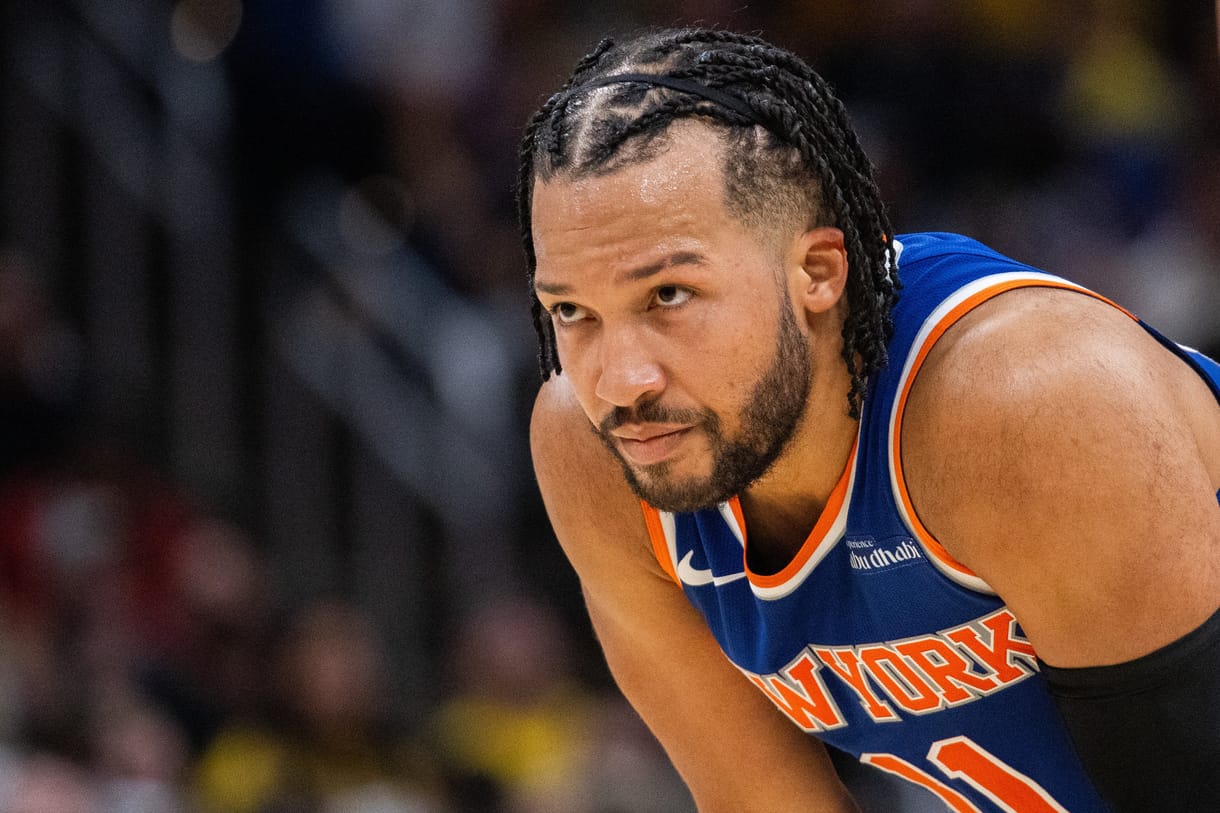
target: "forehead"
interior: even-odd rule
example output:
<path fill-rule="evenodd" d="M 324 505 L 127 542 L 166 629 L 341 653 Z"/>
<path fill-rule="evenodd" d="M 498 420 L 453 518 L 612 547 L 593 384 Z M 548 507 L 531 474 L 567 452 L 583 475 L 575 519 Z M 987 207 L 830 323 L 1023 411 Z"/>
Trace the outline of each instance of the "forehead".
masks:
<path fill-rule="evenodd" d="M 531 220 L 539 280 L 559 272 L 574 263 L 580 265 L 643 261 L 650 255 L 686 251 L 710 251 L 725 240 L 744 231 L 744 226 L 730 214 L 725 201 L 720 141 L 708 126 L 678 123 L 671 127 L 666 148 L 654 159 L 622 167 L 606 175 L 576 177 L 560 174 L 547 181 L 537 180 L 533 193 Z"/>

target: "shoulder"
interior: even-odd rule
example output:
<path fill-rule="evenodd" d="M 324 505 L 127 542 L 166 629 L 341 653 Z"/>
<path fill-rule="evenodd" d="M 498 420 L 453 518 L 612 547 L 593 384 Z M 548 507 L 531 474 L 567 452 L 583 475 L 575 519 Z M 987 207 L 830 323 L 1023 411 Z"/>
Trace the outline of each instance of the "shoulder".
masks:
<path fill-rule="evenodd" d="M 1122 426 L 1127 433 L 1144 421 L 1170 420 L 1181 411 L 1174 392 L 1175 364 L 1160 344 L 1126 313 L 1093 297 L 1070 291 L 1036 286 L 1016 289 L 987 300 L 962 317 L 931 349 L 913 385 L 905 435 L 931 437 L 942 447 L 963 444 L 962 431 L 975 441 L 982 437 L 1002 442 L 1004 451 L 1018 451 L 1024 443 L 1036 448 L 1067 435 L 1093 435 Z M 973 447 L 975 458 L 985 455 L 987 449 Z"/>
<path fill-rule="evenodd" d="M 1018 288 L 987 300 L 962 317 L 931 350 L 920 374 L 925 392 L 955 396 L 972 396 L 962 407 L 969 408 L 984 401 L 1007 403 L 1030 395 L 1041 399 L 1047 387 L 1064 386 L 1083 395 L 1125 379 L 1152 374 L 1163 365 L 1158 344 L 1126 312 L 1079 292 L 1036 286 Z"/>
<path fill-rule="evenodd" d="M 990 584 L 1011 606 L 1051 662 L 1112 661 L 1141 654 L 1176 624 L 1184 632 L 1214 610 L 1220 584 L 1214 572 L 1193 570 L 1188 563 L 1213 557 L 1220 544 L 1220 513 L 1216 512 L 1215 491 L 1192 415 L 1208 397 L 1197 380 L 1127 314 L 1091 297 L 1054 289 L 1028 287 L 987 300 L 950 329 L 930 353 L 913 387 L 902 432 L 903 469 L 919 519 L 946 549 Z"/>
<path fill-rule="evenodd" d="M 596 580 L 602 571 L 616 567 L 626 559 L 653 562 L 641 505 L 627 484 L 619 464 L 596 435 L 564 375 L 556 375 L 544 382 L 536 398 L 530 426 L 530 444 L 535 473 L 551 523 L 562 547 L 583 581 Z"/>

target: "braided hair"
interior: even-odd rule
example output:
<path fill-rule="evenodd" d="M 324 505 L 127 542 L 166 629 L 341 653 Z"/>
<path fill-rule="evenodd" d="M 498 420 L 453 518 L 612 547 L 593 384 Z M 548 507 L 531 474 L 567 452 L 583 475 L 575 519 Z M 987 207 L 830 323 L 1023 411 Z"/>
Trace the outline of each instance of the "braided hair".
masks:
<path fill-rule="evenodd" d="M 848 412 L 857 419 L 869 376 L 887 363 L 886 344 L 892 333 L 891 311 L 898 289 L 892 230 L 868 160 L 841 104 L 824 80 L 797 56 L 756 37 L 719 30 L 691 28 L 658 30 L 618 44 L 607 38 L 578 63 L 566 84 L 531 117 L 521 146 L 517 199 L 521 235 L 527 259 L 533 319 L 540 343 L 540 367 L 544 379 L 561 370 L 553 328 L 533 290 L 536 266 L 531 219 L 533 184 L 560 175 L 574 179 L 608 174 L 622 167 L 653 159 L 664 150 L 666 128 L 679 119 L 698 117 L 718 131 L 726 145 L 723 172 L 728 210 L 748 226 L 764 227 L 800 216 L 805 226 L 830 225 L 843 231 L 849 269 L 846 292 L 848 311 L 842 330 L 843 355 L 851 380 Z M 669 85 L 638 81 L 598 81 L 628 72 L 699 84 L 707 93 L 685 91 Z"/>

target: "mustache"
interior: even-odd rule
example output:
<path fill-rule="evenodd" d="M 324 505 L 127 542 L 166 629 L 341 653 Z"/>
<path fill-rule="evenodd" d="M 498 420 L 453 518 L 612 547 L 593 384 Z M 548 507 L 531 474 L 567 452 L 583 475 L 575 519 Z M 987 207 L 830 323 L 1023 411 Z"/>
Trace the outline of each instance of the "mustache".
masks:
<path fill-rule="evenodd" d="M 626 424 L 665 423 L 680 424 L 698 424 L 707 422 L 709 417 L 704 411 L 693 409 L 669 408 L 653 401 L 649 401 L 630 407 L 616 407 L 602 419 L 598 426 L 598 431 L 604 436 L 608 436 L 614 430 Z"/>

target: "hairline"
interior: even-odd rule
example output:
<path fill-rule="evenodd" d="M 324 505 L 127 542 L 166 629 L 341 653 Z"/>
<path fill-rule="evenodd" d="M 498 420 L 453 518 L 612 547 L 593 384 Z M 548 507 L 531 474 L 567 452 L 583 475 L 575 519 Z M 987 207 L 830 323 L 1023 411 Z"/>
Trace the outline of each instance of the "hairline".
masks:
<path fill-rule="evenodd" d="M 735 128 L 705 116 L 693 115 L 673 120 L 660 130 L 631 139 L 622 145 L 615 156 L 621 160 L 555 168 L 545 157 L 535 165 L 533 182 L 574 181 L 612 176 L 619 171 L 657 161 L 674 149 L 671 127 L 688 122 L 698 124 L 715 136 L 722 205 L 732 218 L 762 241 L 762 245 L 773 244 L 777 253 L 781 253 L 786 242 L 783 238 L 821 225 L 825 208 L 820 201 L 820 189 L 815 193 L 818 203 L 803 202 L 795 207 L 792 200 L 777 201 L 775 207 L 786 210 L 786 215 L 765 218 L 767 213 L 753 210 L 749 198 L 775 193 L 775 187 L 787 186 L 795 192 L 796 185 L 791 179 L 772 179 L 762 182 L 754 182 L 753 191 L 745 184 L 738 186 L 733 179 L 732 136 L 746 132 L 748 128 Z M 753 125 L 753 138 L 765 138 L 768 131 L 761 125 Z M 772 184 L 772 190 L 761 189 L 762 183 Z M 749 156 L 750 162 L 758 162 L 760 156 Z M 811 177 L 808 182 L 816 185 L 817 181 Z M 760 145 L 756 148 L 760 151 L 767 149 Z"/>

